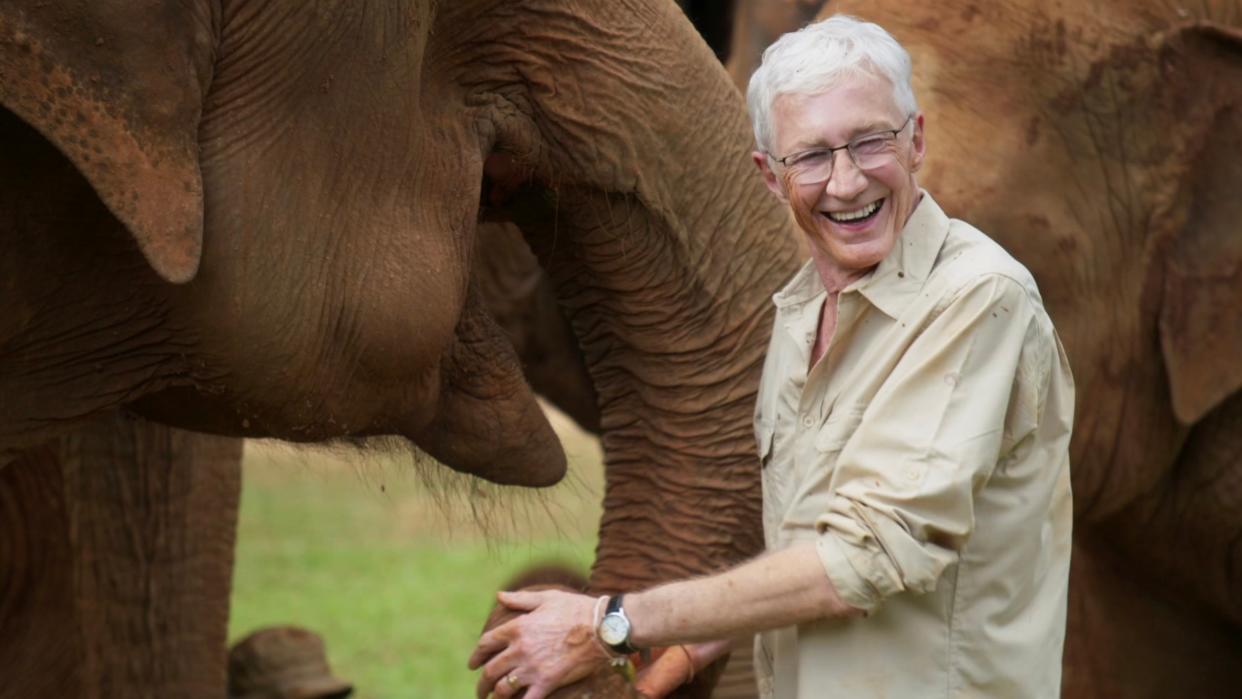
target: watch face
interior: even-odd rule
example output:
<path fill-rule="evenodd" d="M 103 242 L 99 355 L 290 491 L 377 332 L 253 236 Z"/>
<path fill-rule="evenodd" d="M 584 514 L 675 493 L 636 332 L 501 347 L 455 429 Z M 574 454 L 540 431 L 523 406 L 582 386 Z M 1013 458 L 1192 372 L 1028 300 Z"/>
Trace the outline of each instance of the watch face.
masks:
<path fill-rule="evenodd" d="M 629 625 L 626 619 L 617 614 L 610 614 L 605 616 L 601 622 L 599 629 L 599 634 L 601 639 L 605 644 L 612 645 L 617 645 L 626 641 L 629 633 Z"/>

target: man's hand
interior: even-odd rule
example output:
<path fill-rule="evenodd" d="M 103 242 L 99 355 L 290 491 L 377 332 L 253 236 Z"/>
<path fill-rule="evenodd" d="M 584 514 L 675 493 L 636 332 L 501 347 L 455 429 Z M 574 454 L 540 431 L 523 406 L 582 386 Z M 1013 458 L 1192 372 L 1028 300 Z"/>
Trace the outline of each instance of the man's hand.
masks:
<path fill-rule="evenodd" d="M 470 669 L 483 668 L 476 690 L 478 699 L 485 699 L 490 692 L 503 699 L 513 696 L 525 688 L 525 699 L 543 699 L 555 689 L 586 677 L 608 660 L 596 638 L 593 619 L 596 599 L 588 596 L 548 590 L 531 592 L 500 592 L 497 597 L 502 605 L 514 610 L 528 612 L 484 633 L 469 660 Z"/>

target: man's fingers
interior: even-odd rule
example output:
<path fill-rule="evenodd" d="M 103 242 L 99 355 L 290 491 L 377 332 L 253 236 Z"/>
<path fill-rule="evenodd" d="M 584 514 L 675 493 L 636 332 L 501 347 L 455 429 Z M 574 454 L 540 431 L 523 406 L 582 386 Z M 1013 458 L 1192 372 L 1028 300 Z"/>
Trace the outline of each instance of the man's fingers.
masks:
<path fill-rule="evenodd" d="M 491 696 L 496 682 L 488 682 L 482 675 L 476 683 L 476 699 L 487 699 Z"/>
<path fill-rule="evenodd" d="M 472 670 L 476 669 L 482 665 L 491 657 L 505 648 L 508 644 L 509 635 L 507 632 L 509 628 L 516 620 L 511 620 L 483 634 L 480 638 L 468 661 L 468 668 Z"/>
<path fill-rule="evenodd" d="M 507 696 L 513 692 L 505 694 L 500 693 L 501 686 L 506 684 L 502 680 L 512 672 L 518 663 L 512 648 L 507 648 L 490 659 L 483 668 L 476 686 L 476 695 L 478 699 L 485 699 L 489 693 L 495 691 L 501 696 Z M 510 689 L 506 685 L 505 689 Z"/>
<path fill-rule="evenodd" d="M 523 699 L 530 696 L 529 688 L 525 684 L 525 680 L 519 679 L 514 685 L 506 681 L 508 676 L 504 676 L 492 688 L 494 699 L 509 699 L 520 694 L 525 690 L 527 694 L 523 695 Z"/>
<path fill-rule="evenodd" d="M 516 591 L 514 592 L 502 591 L 498 593 L 498 600 L 505 606 L 511 609 L 519 611 L 531 611 L 538 607 L 543 601 L 547 593 L 542 591 Z"/>
<path fill-rule="evenodd" d="M 524 692 L 523 699 L 541 698 L 546 696 L 550 691 L 545 682 L 536 678 L 527 678 L 520 670 L 514 669 L 501 676 L 489 687 L 496 699 L 508 699 Z M 514 677 L 515 681 L 511 684 L 508 680 L 509 677 Z"/>

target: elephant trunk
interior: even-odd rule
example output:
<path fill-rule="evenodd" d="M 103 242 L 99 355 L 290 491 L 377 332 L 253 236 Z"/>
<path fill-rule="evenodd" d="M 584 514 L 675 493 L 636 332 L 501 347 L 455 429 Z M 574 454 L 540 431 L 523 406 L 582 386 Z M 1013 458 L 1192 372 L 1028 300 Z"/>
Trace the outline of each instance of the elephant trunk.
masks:
<path fill-rule="evenodd" d="M 668 246 L 667 231 L 638 203 L 626 197 L 588 192 L 559 192 L 555 201 L 574 212 L 607 212 L 636 229 L 608 231 L 566 221 L 576 213 L 562 214 L 558 222 L 562 231 L 582 238 L 552 247 L 552 239 L 536 234 L 534 246 L 547 261 L 583 348 L 600 399 L 602 440 L 606 456 L 606 494 L 591 588 L 604 592 L 642 588 L 656 583 L 719 570 L 757 553 L 763 547 L 759 527 L 760 498 L 751 424 L 754 396 L 770 323 L 766 293 L 781 283 L 778 269 L 748 275 L 741 269 L 720 270 L 738 286 L 717 278 L 711 289 L 698 274 L 696 255 L 686 259 Z M 520 221 L 525 230 L 537 229 L 530 221 Z"/>
<path fill-rule="evenodd" d="M 457 60 L 462 84 L 477 86 L 465 103 L 484 105 L 476 116 L 494 129 L 483 141 L 485 217 L 515 221 L 553 281 L 561 307 L 569 316 L 598 395 L 607 472 L 605 506 L 591 586 L 600 592 L 630 589 L 725 568 L 761 550 L 759 477 L 751 426 L 754 398 L 771 321 L 769 296 L 793 273 L 798 253 L 787 215 L 763 187 L 750 162 L 750 132 L 741 101 L 718 62 L 673 3 L 590 3 L 567 10 L 531 3 L 498 5 L 491 11 L 504 15 L 504 32 L 489 40 L 475 33 L 464 43 L 439 53 Z M 447 10 L 438 19 L 446 24 L 466 21 Z M 529 46 L 556 47 L 555 51 L 531 52 Z"/>

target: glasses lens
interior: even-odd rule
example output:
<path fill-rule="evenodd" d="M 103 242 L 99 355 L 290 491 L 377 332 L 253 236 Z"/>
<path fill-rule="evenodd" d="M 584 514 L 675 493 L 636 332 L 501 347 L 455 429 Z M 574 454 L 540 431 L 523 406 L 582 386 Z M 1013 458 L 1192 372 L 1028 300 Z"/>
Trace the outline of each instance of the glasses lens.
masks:
<path fill-rule="evenodd" d="M 850 151 L 856 164 L 862 169 L 876 168 L 885 164 L 892 158 L 894 152 L 893 146 L 895 140 L 890 133 L 866 138 L 850 145 Z"/>
<path fill-rule="evenodd" d="M 812 154 L 798 160 L 790 165 L 791 172 L 793 181 L 798 184 L 808 184 L 820 182 L 829 179 L 833 168 L 834 154 L 830 150 Z"/>

